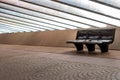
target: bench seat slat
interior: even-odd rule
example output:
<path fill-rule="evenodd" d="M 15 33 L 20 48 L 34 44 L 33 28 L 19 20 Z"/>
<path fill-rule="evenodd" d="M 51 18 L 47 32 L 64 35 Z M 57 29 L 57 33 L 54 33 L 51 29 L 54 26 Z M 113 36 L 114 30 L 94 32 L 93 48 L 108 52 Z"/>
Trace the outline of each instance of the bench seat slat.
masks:
<path fill-rule="evenodd" d="M 91 43 L 96 44 L 108 43 L 112 41 L 110 40 L 68 40 L 67 43 L 84 43 L 82 44 L 88 43 L 93 44 Z"/>

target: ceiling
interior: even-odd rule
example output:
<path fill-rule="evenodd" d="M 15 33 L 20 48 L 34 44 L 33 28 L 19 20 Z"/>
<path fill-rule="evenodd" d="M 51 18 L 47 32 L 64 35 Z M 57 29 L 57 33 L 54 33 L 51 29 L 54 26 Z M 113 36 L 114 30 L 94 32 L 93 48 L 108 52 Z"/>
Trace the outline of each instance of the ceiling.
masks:
<path fill-rule="evenodd" d="M 112 26 L 115 27 L 120 27 L 120 0 L 0 0 L 0 33 L 7 33 L 26 32 L 36 31 L 57 30 L 74 29 L 89 28 L 100 28 Z"/>

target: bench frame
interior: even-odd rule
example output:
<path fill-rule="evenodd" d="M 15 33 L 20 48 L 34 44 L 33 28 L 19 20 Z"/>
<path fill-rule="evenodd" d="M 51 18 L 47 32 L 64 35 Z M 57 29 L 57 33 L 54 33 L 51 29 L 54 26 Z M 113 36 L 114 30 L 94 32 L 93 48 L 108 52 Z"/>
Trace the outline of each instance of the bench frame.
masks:
<path fill-rule="evenodd" d="M 69 43 L 73 43 L 75 46 L 78 52 L 81 51 L 83 51 L 83 45 L 85 44 L 86 45 L 89 52 L 91 52 L 95 51 L 95 47 L 96 43 L 100 48 L 102 54 L 103 53 L 108 52 L 109 46 L 109 44 L 113 43 L 115 35 L 115 28 L 110 28 L 108 29 L 99 29 L 85 30 L 78 30 L 76 38 L 76 40 L 70 40 L 66 42 Z"/>

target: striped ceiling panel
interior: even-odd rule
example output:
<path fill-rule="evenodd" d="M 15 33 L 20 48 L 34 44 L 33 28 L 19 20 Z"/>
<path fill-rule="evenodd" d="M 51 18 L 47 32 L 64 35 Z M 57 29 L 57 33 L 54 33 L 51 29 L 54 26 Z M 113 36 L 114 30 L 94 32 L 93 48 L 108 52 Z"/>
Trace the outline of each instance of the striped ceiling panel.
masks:
<path fill-rule="evenodd" d="M 120 0 L 0 0 L 0 33 L 5 33 L 28 32 L 35 31 L 58 30 L 73 29 L 92 28 L 100 28 L 107 27 L 107 25 L 109 25 L 115 27 L 119 27 L 120 25 L 120 4 Z"/>

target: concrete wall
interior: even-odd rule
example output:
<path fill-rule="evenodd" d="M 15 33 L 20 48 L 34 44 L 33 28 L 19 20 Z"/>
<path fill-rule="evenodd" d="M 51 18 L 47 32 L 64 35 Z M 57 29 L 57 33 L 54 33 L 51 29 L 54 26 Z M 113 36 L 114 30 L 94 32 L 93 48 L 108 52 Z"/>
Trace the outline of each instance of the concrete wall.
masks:
<path fill-rule="evenodd" d="M 20 33 L 5 34 L 1 34 L 0 37 L 0 43 L 5 44 L 3 43 L 8 44 L 18 44 L 22 45 L 20 44 L 29 45 L 35 45 L 50 46 L 54 46 L 67 47 L 71 47 L 74 45 L 66 44 L 67 39 L 68 40 L 75 39 L 77 30 L 57 30 L 55 31 L 51 31 L 35 32 L 30 32 L 26 33 L 28 32 Z"/>
<path fill-rule="evenodd" d="M 74 47 L 73 44 L 66 44 L 66 41 L 69 40 L 74 40 L 76 37 L 77 30 L 55 30 L 57 31 L 52 31 L 36 32 L 28 32 L 28 33 L 26 32 L 22 33 L 18 33 L 4 34 L 0 34 L 0 44 L 10 44 L 25 45 L 33 45 L 40 46 L 38 45 L 43 46 L 48 46 L 63 47 Z M 116 31 L 115 39 L 114 43 L 110 45 L 110 49 L 116 49 L 120 50 L 120 28 L 117 28 Z"/>
<path fill-rule="evenodd" d="M 115 38 L 113 43 L 110 45 L 110 49 L 115 49 L 120 50 L 120 28 L 116 28 Z"/>

